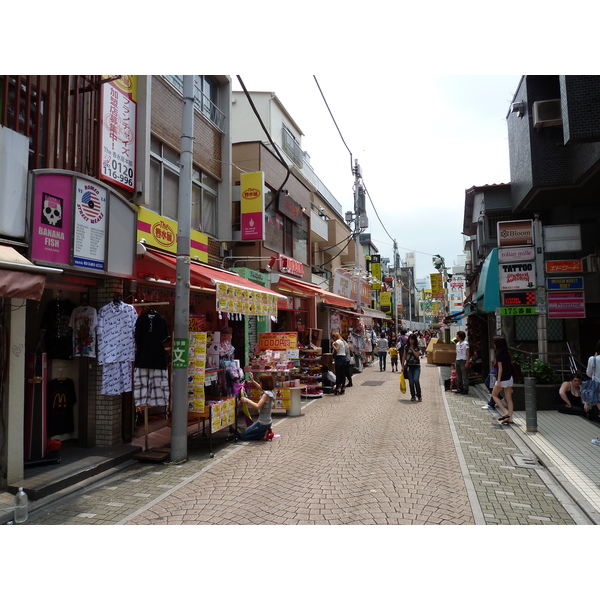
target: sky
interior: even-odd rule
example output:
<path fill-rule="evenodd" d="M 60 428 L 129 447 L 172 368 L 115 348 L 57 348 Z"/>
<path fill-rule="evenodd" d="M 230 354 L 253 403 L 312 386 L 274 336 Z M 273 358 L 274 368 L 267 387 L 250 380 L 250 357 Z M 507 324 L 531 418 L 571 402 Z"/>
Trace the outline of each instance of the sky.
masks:
<path fill-rule="evenodd" d="M 393 239 L 397 243 L 401 261 L 405 260 L 407 252 L 415 252 L 417 279 L 432 273 L 432 255 L 441 254 L 449 270 L 464 250 L 463 224 L 465 191 L 471 186 L 510 182 L 506 117 L 521 75 L 441 76 L 418 74 L 374 81 L 357 94 L 353 74 L 316 71 L 314 75 L 288 73 L 250 73 L 231 76 L 234 90 L 241 90 L 238 75 L 248 91 L 274 91 L 304 134 L 301 143 L 317 175 L 342 205 L 343 212 L 354 209 L 352 165 L 356 159 L 362 170 L 363 181 L 368 193 L 366 204 L 372 240 L 382 257 L 392 258 Z"/>

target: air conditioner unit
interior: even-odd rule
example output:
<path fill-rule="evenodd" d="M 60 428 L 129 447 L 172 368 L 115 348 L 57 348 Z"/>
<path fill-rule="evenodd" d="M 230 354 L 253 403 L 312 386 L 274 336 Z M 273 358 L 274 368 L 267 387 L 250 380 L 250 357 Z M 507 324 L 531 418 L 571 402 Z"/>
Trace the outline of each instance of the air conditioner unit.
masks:
<path fill-rule="evenodd" d="M 548 100 L 534 102 L 533 107 L 533 124 L 534 128 L 562 126 L 562 122 L 561 103 L 560 99 L 554 99 Z"/>

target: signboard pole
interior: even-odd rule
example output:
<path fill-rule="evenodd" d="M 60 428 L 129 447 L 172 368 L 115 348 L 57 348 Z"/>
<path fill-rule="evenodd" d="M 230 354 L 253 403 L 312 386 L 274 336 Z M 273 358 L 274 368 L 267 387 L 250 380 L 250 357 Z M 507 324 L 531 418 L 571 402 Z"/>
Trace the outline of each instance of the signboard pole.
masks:
<path fill-rule="evenodd" d="M 534 242 L 536 251 L 535 260 L 536 265 L 537 309 L 538 356 L 540 360 L 547 362 L 548 351 L 547 328 L 547 300 L 545 282 L 545 273 L 544 250 L 542 226 L 539 214 L 535 214 L 533 223 L 534 237 Z"/>
<path fill-rule="evenodd" d="M 189 336 L 190 257 L 191 204 L 192 194 L 192 173 L 194 114 L 194 75 L 183 75 L 183 111 L 181 145 L 178 208 L 178 228 L 175 299 L 174 310 L 174 350 L 178 349 L 178 355 L 174 355 L 173 368 L 171 451 L 171 460 L 178 463 L 187 459 L 188 375 L 187 352 Z"/>

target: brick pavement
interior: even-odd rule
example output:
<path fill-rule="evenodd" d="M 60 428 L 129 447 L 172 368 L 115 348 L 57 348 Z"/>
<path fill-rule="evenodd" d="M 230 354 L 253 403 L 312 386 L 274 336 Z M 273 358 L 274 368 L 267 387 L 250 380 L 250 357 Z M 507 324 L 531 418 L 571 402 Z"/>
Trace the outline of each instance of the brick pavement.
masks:
<path fill-rule="evenodd" d="M 399 391 L 398 374 L 371 367 L 354 377 L 354 385 L 341 397 L 327 396 L 303 406 L 303 417 L 276 419 L 275 432 L 281 436 L 270 442 L 250 442 L 217 447 L 215 459 L 208 458 L 206 448 L 190 441 L 189 461 L 179 465 L 136 463 L 116 475 L 31 513 L 30 524 L 486 524 L 569 524 L 583 522 L 575 509 L 568 507 L 559 490 L 537 465 L 517 466 L 511 457 L 527 456 L 527 449 L 509 427 L 499 425 L 494 412 L 483 411 L 477 398 L 441 392 L 439 368 L 422 362 L 423 403 L 413 403 Z"/>

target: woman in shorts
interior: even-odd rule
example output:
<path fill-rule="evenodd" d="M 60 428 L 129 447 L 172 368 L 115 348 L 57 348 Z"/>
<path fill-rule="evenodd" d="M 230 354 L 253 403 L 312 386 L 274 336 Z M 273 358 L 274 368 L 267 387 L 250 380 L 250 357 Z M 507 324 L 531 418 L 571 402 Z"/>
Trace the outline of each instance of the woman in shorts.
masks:
<path fill-rule="evenodd" d="M 512 398 L 513 378 L 513 369 L 512 360 L 505 337 L 497 337 L 493 340 L 498 371 L 497 380 L 492 392 L 492 397 L 498 408 L 504 413 L 497 419 L 503 424 L 514 424 L 512 417 L 514 407 Z M 500 396 L 500 391 L 504 391 L 504 399 L 506 402 L 506 407 Z"/>

